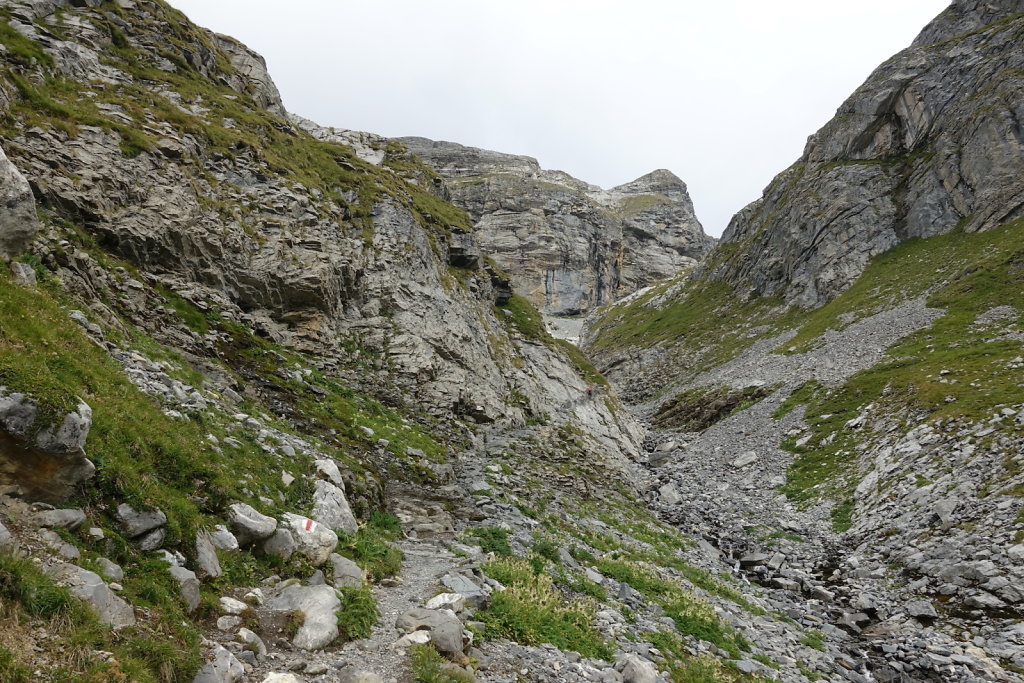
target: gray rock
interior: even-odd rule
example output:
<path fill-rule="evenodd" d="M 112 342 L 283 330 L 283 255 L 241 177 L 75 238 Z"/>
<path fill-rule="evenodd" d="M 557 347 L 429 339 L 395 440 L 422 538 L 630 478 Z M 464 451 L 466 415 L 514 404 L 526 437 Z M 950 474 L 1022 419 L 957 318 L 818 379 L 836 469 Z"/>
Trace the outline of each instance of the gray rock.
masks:
<path fill-rule="evenodd" d="M 136 620 L 132 606 L 115 594 L 97 574 L 65 562 L 43 565 L 43 571 L 59 583 L 68 587 L 72 594 L 89 604 L 96 613 L 101 622 L 117 629 L 136 625 Z"/>
<path fill-rule="evenodd" d="M 146 510 L 138 510 L 126 503 L 121 503 L 118 507 L 115 515 L 122 527 L 127 537 L 134 538 L 165 525 L 167 521 L 166 515 L 160 509 Z"/>
<path fill-rule="evenodd" d="M 263 640 L 255 633 L 249 629 L 244 627 L 239 629 L 237 636 L 238 640 L 245 645 L 249 646 L 254 649 L 256 654 L 261 658 L 267 656 L 267 649 Z"/>
<path fill-rule="evenodd" d="M 201 580 L 218 578 L 222 572 L 213 539 L 210 533 L 206 531 L 201 531 L 197 534 L 195 543 L 196 551 L 196 560 L 197 574 Z"/>
<path fill-rule="evenodd" d="M 342 605 L 333 587 L 324 585 L 318 586 L 308 586 L 292 585 L 285 588 L 277 595 L 268 600 L 265 606 L 270 612 L 289 613 L 296 611 L 302 612 L 304 621 L 291 643 L 297 648 L 307 650 L 323 649 L 339 635 L 336 614 Z"/>
<path fill-rule="evenodd" d="M 17 541 L 8 529 L 0 521 L 0 551 L 5 552 L 15 551 L 17 548 Z"/>
<path fill-rule="evenodd" d="M 216 525 L 209 536 L 210 540 L 216 549 L 228 552 L 239 550 L 239 544 L 237 538 L 223 525 Z"/>
<path fill-rule="evenodd" d="M 329 558 L 332 566 L 333 585 L 338 587 L 345 586 L 362 586 L 365 582 L 365 572 L 353 561 L 336 553 L 332 553 Z"/>
<path fill-rule="evenodd" d="M 319 480 L 315 482 L 315 488 L 313 496 L 314 506 L 310 517 L 331 529 L 339 529 L 347 533 L 355 533 L 358 529 L 358 524 L 351 510 L 343 489 L 327 481 Z"/>
<path fill-rule="evenodd" d="M 657 669 L 653 663 L 638 656 L 633 654 L 626 654 L 616 664 L 616 670 L 622 674 L 624 683 L 658 683 L 663 680 L 659 675 Z"/>
<path fill-rule="evenodd" d="M 23 253 L 37 233 L 39 226 L 33 194 L 27 180 L 0 148 L 0 261 L 7 261 Z"/>
<path fill-rule="evenodd" d="M 10 267 L 12 275 L 12 281 L 16 284 L 25 287 L 34 287 L 38 285 L 38 280 L 36 270 L 31 266 L 27 264 L 18 262 L 11 262 Z"/>
<path fill-rule="evenodd" d="M 228 518 L 240 547 L 246 547 L 271 536 L 277 528 L 277 520 L 260 513 L 247 504 L 237 503 L 229 506 Z"/>
<path fill-rule="evenodd" d="M 667 505 L 677 505 L 683 502 L 683 498 L 677 486 L 672 482 L 670 482 L 665 484 L 658 489 L 660 500 Z"/>
<path fill-rule="evenodd" d="M 281 529 L 285 529 L 290 532 L 297 546 L 295 551 L 308 559 L 316 566 L 324 564 L 333 552 L 338 544 L 338 538 L 336 533 L 326 526 L 308 518 L 286 512 L 282 520 Z"/>
<path fill-rule="evenodd" d="M 746 451 L 732 461 L 732 466 L 736 468 L 742 468 L 757 462 L 759 458 L 755 451 Z"/>
<path fill-rule="evenodd" d="M 282 526 L 276 530 L 273 535 L 263 541 L 259 545 L 259 549 L 263 554 L 286 559 L 290 558 L 296 551 L 298 546 L 295 536 L 291 530 Z"/>
<path fill-rule="evenodd" d="M 166 531 L 162 526 L 146 533 L 134 539 L 134 542 L 139 549 L 147 552 L 159 549 L 162 545 L 166 536 Z"/>
<path fill-rule="evenodd" d="M 445 611 L 416 608 L 398 617 L 395 627 L 404 632 L 409 633 L 420 630 L 429 630 L 431 641 L 440 652 L 454 658 L 462 656 L 464 649 L 462 622 L 451 612 Z"/>
<path fill-rule="evenodd" d="M 35 518 L 36 523 L 41 527 L 54 528 L 63 528 L 73 530 L 82 526 L 86 520 L 86 515 L 81 509 L 56 509 L 54 510 L 46 510 L 36 513 Z"/>
<path fill-rule="evenodd" d="M 199 672 L 193 679 L 193 683 L 235 683 L 242 680 L 245 674 L 244 667 L 233 654 L 222 646 L 218 645 L 214 649 L 211 659 Z"/>
<path fill-rule="evenodd" d="M 100 568 L 101 574 L 107 579 L 114 582 L 122 582 L 124 578 L 124 573 L 121 567 L 105 557 L 99 557 L 96 561 Z"/>
<path fill-rule="evenodd" d="M 200 601 L 200 583 L 195 573 L 183 567 L 175 566 L 170 566 L 168 571 L 178 584 L 181 595 L 190 613 L 196 610 Z"/>
<path fill-rule="evenodd" d="M 462 574 L 447 574 L 441 578 L 441 584 L 453 592 L 458 593 L 465 596 L 467 604 L 476 609 L 480 609 L 486 606 L 490 598 L 488 592 L 483 589 L 483 587 Z"/>
<path fill-rule="evenodd" d="M 909 615 L 915 618 L 936 618 L 938 614 L 931 602 L 926 600 L 911 600 L 903 607 Z"/>

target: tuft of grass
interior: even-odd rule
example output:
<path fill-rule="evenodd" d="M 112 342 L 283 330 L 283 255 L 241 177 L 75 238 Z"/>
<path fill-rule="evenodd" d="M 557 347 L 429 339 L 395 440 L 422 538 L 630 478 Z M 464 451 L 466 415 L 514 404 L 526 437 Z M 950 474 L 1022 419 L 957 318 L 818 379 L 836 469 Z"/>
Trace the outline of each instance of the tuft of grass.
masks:
<path fill-rule="evenodd" d="M 380 615 L 375 598 L 369 586 L 352 587 L 347 585 L 338 591 L 342 606 L 337 615 L 337 622 L 339 630 L 339 637 L 345 640 L 351 640 L 367 638 L 371 635 L 373 626 L 379 621 Z"/>
<path fill-rule="evenodd" d="M 410 666 L 413 677 L 413 683 L 472 683 L 476 680 L 471 674 L 460 669 L 456 670 L 429 644 L 417 644 L 410 649 Z"/>
<path fill-rule="evenodd" d="M 397 533 L 394 529 L 397 519 L 390 515 L 380 514 L 373 517 L 369 523 L 363 525 L 353 535 L 338 531 L 339 541 L 338 552 L 357 563 L 367 574 L 371 581 L 376 582 L 397 574 L 401 568 L 404 554 L 394 543 Z"/>
<path fill-rule="evenodd" d="M 559 552 L 559 545 L 551 538 L 542 537 L 535 540 L 531 548 L 534 553 L 550 561 L 555 564 L 561 564 L 561 558 Z"/>
<path fill-rule="evenodd" d="M 469 534 L 477 539 L 481 548 L 485 552 L 492 552 L 500 556 L 510 557 L 513 553 L 508 540 L 508 530 L 500 528 L 488 527 L 481 527 L 467 530 Z"/>
<path fill-rule="evenodd" d="M 477 615 L 486 625 L 485 635 L 489 638 L 506 638 L 525 645 L 552 644 L 560 649 L 578 652 L 582 656 L 611 660 L 613 651 L 591 624 L 596 605 L 588 601 L 566 601 L 555 587 L 552 578 L 545 574 L 535 574 L 529 562 L 516 559 L 501 559 L 483 566 L 485 573 L 505 585 L 507 589 L 494 594 L 489 609 Z"/>

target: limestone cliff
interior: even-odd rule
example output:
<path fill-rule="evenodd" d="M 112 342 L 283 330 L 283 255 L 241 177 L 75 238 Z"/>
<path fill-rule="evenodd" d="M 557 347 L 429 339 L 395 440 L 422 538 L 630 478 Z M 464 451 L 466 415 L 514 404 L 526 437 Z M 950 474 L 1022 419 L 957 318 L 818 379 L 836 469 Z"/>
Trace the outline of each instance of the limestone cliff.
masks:
<path fill-rule="evenodd" d="M 397 144 L 372 135 L 342 138 L 301 119 L 286 119 L 280 97 L 261 57 L 231 38 L 205 32 L 159 2 L 79 3 L 4 1 L 14 41 L 6 53 L 8 72 L 0 85 L 7 119 L 6 150 L 31 185 L 42 209 L 75 225 L 109 252 L 134 264 L 147 277 L 201 307 L 260 330 L 268 338 L 287 347 L 320 354 L 329 366 L 354 346 L 377 358 L 379 376 L 410 404 L 423 405 L 436 415 L 461 414 L 482 422 L 521 424 L 530 415 L 554 414 L 581 394 L 587 382 L 561 353 L 520 335 L 494 306 L 508 300 L 507 282 L 477 256 L 481 250 L 467 216 L 439 197 L 436 176 Z M 617 441 L 624 434 L 603 403 L 593 416 L 599 437 Z M 543 357 L 538 364 L 521 362 L 523 355 Z M 312 129 L 318 140 L 296 124 Z"/>
<path fill-rule="evenodd" d="M 577 315 L 611 302 L 693 265 L 713 245 L 713 239 L 705 235 L 696 217 L 685 184 L 668 170 L 658 170 L 626 184 L 605 191 L 561 172 L 541 169 L 536 159 L 419 138 L 401 138 L 401 142 L 444 176 L 452 201 L 471 215 L 482 250 L 510 275 L 518 292 L 547 314 L 556 316 Z"/>
<path fill-rule="evenodd" d="M 881 65 L 839 109 L 835 118 L 810 138 L 800 160 L 773 180 L 762 196 L 735 216 L 722 238 L 723 248 L 703 271 L 755 294 L 777 295 L 803 306 L 815 306 L 833 298 L 855 280 L 871 258 L 910 238 L 942 234 L 956 229 L 971 232 L 988 230 L 1024 213 L 1024 52 L 1021 38 L 1024 4 L 1018 0 L 958 0 L 923 31 L 911 46 Z"/>

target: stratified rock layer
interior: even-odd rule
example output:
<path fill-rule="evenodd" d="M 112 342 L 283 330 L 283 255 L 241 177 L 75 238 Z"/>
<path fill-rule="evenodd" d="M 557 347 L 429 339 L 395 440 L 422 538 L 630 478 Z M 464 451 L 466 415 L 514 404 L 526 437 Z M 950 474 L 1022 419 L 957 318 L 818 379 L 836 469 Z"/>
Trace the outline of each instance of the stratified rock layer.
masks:
<path fill-rule="evenodd" d="M 705 235 L 696 217 L 684 182 L 667 170 L 658 170 L 626 184 L 607 190 L 582 182 L 560 171 L 542 170 L 535 159 L 420 138 L 401 138 L 402 142 L 445 177 L 451 201 L 472 215 L 480 248 L 511 276 L 518 292 L 549 315 L 575 315 L 614 301 L 638 289 L 693 265 L 711 248 L 713 239 Z"/>
<path fill-rule="evenodd" d="M 958 0 L 923 31 L 912 46 L 885 62 L 839 109 L 836 117 L 810 138 L 801 159 L 774 179 L 762 196 L 734 217 L 721 241 L 731 248 L 709 262 L 705 272 L 757 294 L 782 295 L 790 302 L 811 307 L 832 299 L 856 279 L 870 258 L 911 237 L 925 237 L 954 230 L 985 231 L 1024 214 L 1024 43 L 1021 39 L 1024 5 L 1020 0 Z"/>

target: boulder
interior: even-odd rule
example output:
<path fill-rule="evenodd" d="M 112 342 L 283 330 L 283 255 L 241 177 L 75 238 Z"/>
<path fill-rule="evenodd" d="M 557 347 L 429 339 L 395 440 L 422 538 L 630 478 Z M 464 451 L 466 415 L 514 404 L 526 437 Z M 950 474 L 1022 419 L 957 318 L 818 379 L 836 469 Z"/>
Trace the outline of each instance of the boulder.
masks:
<path fill-rule="evenodd" d="M 44 572 L 59 583 L 67 587 L 73 595 L 86 602 L 93 608 L 101 622 L 117 629 L 136 625 L 136 620 L 132 606 L 114 593 L 99 575 L 69 563 L 57 562 L 43 567 Z"/>
<path fill-rule="evenodd" d="M 34 516 L 35 521 L 40 527 L 51 528 L 63 528 L 73 530 L 82 526 L 86 520 L 86 515 L 81 509 L 55 509 L 53 510 L 45 510 L 38 513 Z"/>
<path fill-rule="evenodd" d="M 152 551 L 161 547 L 166 536 L 166 530 L 160 527 L 146 533 L 133 540 L 139 549 L 146 552 Z"/>
<path fill-rule="evenodd" d="M 343 489 L 328 481 L 318 480 L 315 484 L 315 490 L 313 495 L 314 507 L 310 517 L 331 529 L 339 529 L 347 533 L 355 533 L 358 529 L 358 524 L 351 510 Z"/>
<path fill-rule="evenodd" d="M 37 406 L 26 394 L 8 392 L 5 387 L 0 386 L 0 484 L 8 483 L 19 484 L 24 490 L 27 499 L 58 503 L 70 497 L 77 486 L 95 474 L 95 465 L 85 456 L 84 446 L 91 426 L 92 410 L 87 404 L 80 402 L 77 408 L 52 424 L 39 424 L 43 419 Z"/>
<path fill-rule="evenodd" d="M 653 663 L 634 654 L 627 654 L 620 659 L 616 664 L 615 669 L 620 672 L 625 683 L 658 683 L 662 680 L 659 676 L 658 671 Z"/>
<path fill-rule="evenodd" d="M 421 630 L 426 630 L 430 632 L 431 641 L 438 651 L 451 657 L 460 657 L 463 653 L 464 647 L 462 622 L 451 611 L 416 608 L 405 613 L 396 619 L 396 628 L 403 632 L 410 633 Z"/>
<path fill-rule="evenodd" d="M 201 531 L 197 534 L 195 543 L 196 551 L 196 560 L 197 574 L 200 579 L 212 579 L 220 577 L 222 572 L 219 559 L 216 553 L 216 547 L 210 533 L 206 531 Z"/>
<path fill-rule="evenodd" d="M 229 507 L 228 518 L 240 547 L 246 547 L 271 536 L 277 528 L 277 519 L 261 514 L 249 505 L 242 503 L 236 503 Z"/>
<path fill-rule="evenodd" d="M 336 587 L 347 586 L 351 586 L 355 587 L 363 585 L 365 581 L 365 572 L 353 561 L 336 553 L 332 553 L 329 558 L 333 568 L 333 583 Z"/>
<path fill-rule="evenodd" d="M 275 673 L 271 672 L 262 681 L 262 683 L 302 683 L 301 679 L 297 678 L 294 674 L 286 673 Z"/>
<path fill-rule="evenodd" d="M 667 505 L 677 505 L 683 502 L 683 498 L 678 488 L 675 483 L 669 482 L 660 487 L 658 491 L 661 502 Z"/>
<path fill-rule="evenodd" d="M 291 529 L 282 526 L 275 531 L 270 537 L 266 539 L 258 546 L 262 554 L 278 557 L 284 559 L 288 559 L 294 554 L 298 547 L 294 534 Z"/>
<path fill-rule="evenodd" d="M 243 679 L 245 672 L 244 667 L 233 654 L 218 644 L 214 649 L 211 660 L 205 665 L 193 679 L 193 683 L 235 683 Z"/>
<path fill-rule="evenodd" d="M 237 636 L 238 640 L 245 645 L 254 650 L 258 657 L 263 657 L 267 655 L 267 649 L 265 643 L 258 635 L 249 629 L 244 627 L 239 629 Z"/>
<path fill-rule="evenodd" d="M 757 462 L 759 458 L 755 451 L 746 451 L 734 459 L 731 463 L 732 466 L 736 468 L 742 468 Z"/>
<path fill-rule="evenodd" d="M 239 543 L 236 537 L 223 525 L 216 525 L 213 531 L 209 533 L 209 538 L 216 549 L 228 552 L 239 550 Z"/>
<path fill-rule="evenodd" d="M 139 510 L 126 503 L 121 503 L 117 508 L 115 515 L 128 538 L 136 538 L 153 530 L 164 526 L 167 521 L 166 515 L 160 509 L 146 510 Z"/>
<path fill-rule="evenodd" d="M 337 613 L 341 607 L 341 603 L 334 588 L 325 585 L 313 586 L 289 585 L 277 595 L 268 600 L 265 606 L 268 611 L 283 614 L 289 614 L 297 611 L 302 613 L 304 621 L 292 640 L 292 644 L 297 648 L 307 650 L 322 649 L 336 639 L 339 633 L 337 622 Z"/>
<path fill-rule="evenodd" d="M 466 597 L 458 593 L 442 593 L 431 598 L 425 603 L 425 607 L 432 610 L 445 609 L 457 613 L 464 609 L 466 602 Z"/>
<path fill-rule="evenodd" d="M 5 262 L 23 253 L 37 233 L 39 226 L 33 194 L 28 182 L 0 148 L 0 260 Z"/>
<path fill-rule="evenodd" d="M 338 540 L 337 534 L 329 528 L 311 519 L 290 513 L 283 515 L 282 523 L 291 533 L 297 545 L 296 552 L 304 556 L 314 564 L 318 566 L 326 562 L 337 546 Z"/>
<path fill-rule="evenodd" d="M 917 618 L 937 618 L 938 614 L 931 602 L 927 600 L 914 600 L 906 603 L 905 608 L 906 612 L 912 617 Z"/>
<path fill-rule="evenodd" d="M 168 571 L 178 584 L 181 595 L 190 613 L 197 609 L 200 601 L 200 583 L 195 573 L 183 567 L 175 566 L 170 566 Z"/>

